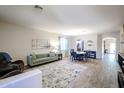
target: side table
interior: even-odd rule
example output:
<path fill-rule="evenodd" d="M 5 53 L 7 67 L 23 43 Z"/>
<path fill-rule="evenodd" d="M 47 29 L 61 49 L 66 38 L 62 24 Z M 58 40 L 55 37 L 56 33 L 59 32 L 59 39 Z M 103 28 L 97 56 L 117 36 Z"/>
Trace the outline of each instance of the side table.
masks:
<path fill-rule="evenodd" d="M 58 53 L 58 60 L 62 60 L 62 53 Z"/>

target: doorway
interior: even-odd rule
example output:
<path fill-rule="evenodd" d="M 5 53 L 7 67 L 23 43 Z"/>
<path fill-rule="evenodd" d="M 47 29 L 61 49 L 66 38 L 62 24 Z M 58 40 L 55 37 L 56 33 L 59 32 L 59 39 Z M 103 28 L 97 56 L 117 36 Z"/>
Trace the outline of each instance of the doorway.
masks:
<path fill-rule="evenodd" d="M 108 37 L 109 38 L 104 38 L 103 41 L 103 46 L 102 50 L 104 55 L 107 54 L 116 54 L 116 38 L 112 38 Z"/>

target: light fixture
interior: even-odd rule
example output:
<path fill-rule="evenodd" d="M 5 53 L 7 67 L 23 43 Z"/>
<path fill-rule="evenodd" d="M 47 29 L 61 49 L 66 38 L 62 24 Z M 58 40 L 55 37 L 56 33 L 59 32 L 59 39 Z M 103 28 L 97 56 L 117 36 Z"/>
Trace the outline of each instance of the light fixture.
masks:
<path fill-rule="evenodd" d="M 37 9 L 43 10 L 43 7 L 39 6 L 40 5 L 35 5 L 34 8 L 39 8 Z"/>

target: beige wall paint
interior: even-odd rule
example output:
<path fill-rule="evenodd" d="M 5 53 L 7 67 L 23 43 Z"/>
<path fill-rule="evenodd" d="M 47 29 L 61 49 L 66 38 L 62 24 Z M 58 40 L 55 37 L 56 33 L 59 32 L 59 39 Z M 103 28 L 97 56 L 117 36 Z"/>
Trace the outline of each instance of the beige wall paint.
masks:
<path fill-rule="evenodd" d="M 14 62 L 14 60 L 16 60 L 20 59 L 24 60 L 25 64 L 27 64 L 26 57 L 31 53 L 45 53 L 50 51 L 52 49 L 42 49 L 32 50 L 31 45 L 32 38 L 33 39 L 49 39 L 51 44 L 53 45 L 57 45 L 59 44 L 58 37 L 60 36 L 59 34 L 55 34 L 43 31 L 28 29 L 30 28 L 26 28 L 15 25 L 14 24 L 0 23 L 0 51 L 8 52 L 12 57 Z M 68 51 L 69 53 L 71 48 L 76 49 L 76 40 L 79 39 L 84 40 L 84 49 L 87 50 L 92 50 L 97 51 L 97 58 L 101 58 L 102 54 L 102 39 L 108 37 L 115 37 L 117 42 L 116 41 L 117 46 L 116 47 L 118 52 L 119 52 L 120 46 L 120 35 L 121 34 L 117 33 L 112 32 L 114 33 L 98 34 L 100 35 L 95 34 L 85 35 L 78 36 L 74 36 L 68 37 L 68 47 L 69 51 Z M 90 47 L 87 45 L 87 41 L 90 40 L 92 40 L 94 43 L 92 47 Z"/>
<path fill-rule="evenodd" d="M 72 38 L 73 42 L 72 40 L 71 48 L 74 48 L 76 51 L 76 40 L 80 40 L 79 39 L 84 41 L 84 50 L 91 50 L 96 51 L 97 49 L 97 35 L 95 34 L 90 34 L 92 35 L 87 35 L 75 36 Z M 93 45 L 92 46 L 88 46 L 87 42 L 88 40 L 92 40 L 93 41 Z"/>
<path fill-rule="evenodd" d="M 102 41 L 104 38 L 111 37 L 116 39 L 116 57 L 119 52 L 120 48 L 120 33 L 118 32 L 109 32 L 111 33 L 97 34 L 84 35 L 71 37 L 71 42 L 73 43 L 70 43 L 70 47 L 71 45 L 70 49 L 75 49 L 76 51 L 76 40 L 77 40 L 79 39 L 84 40 L 84 50 L 91 50 L 96 51 L 96 57 L 98 58 L 102 58 Z M 90 40 L 92 40 L 94 43 L 92 47 L 90 47 L 87 45 L 87 41 Z"/>
<path fill-rule="evenodd" d="M 97 57 L 97 58 L 101 59 L 102 57 L 102 34 L 98 34 L 97 37 L 97 55 L 96 53 Z"/>
<path fill-rule="evenodd" d="M 20 59 L 24 61 L 26 65 L 27 63 L 26 58 L 29 54 L 34 52 L 37 53 L 42 53 L 46 52 L 45 53 L 50 51 L 52 49 L 42 49 L 32 50 L 31 45 L 32 39 L 46 39 L 50 40 L 50 43 L 54 45 L 56 45 L 60 42 L 58 42 L 58 36 L 60 35 L 51 33 L 48 32 L 40 31 L 37 30 L 37 31 L 30 29 L 18 26 L 13 24 L 1 23 L 0 24 L 0 51 L 8 52 L 12 57 L 14 62 L 14 60 L 18 60 Z"/>

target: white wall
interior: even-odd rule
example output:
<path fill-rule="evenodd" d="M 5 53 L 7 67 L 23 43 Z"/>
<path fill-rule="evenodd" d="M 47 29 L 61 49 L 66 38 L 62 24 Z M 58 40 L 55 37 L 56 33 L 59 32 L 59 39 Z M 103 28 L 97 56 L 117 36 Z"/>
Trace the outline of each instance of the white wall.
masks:
<path fill-rule="evenodd" d="M 97 57 L 97 58 L 101 59 L 102 57 L 102 34 L 98 34 L 97 37 L 97 55 L 96 53 Z"/>
<path fill-rule="evenodd" d="M 56 44 L 58 44 L 58 36 L 60 35 L 56 34 L 55 34 L 47 32 L 41 31 L 37 31 L 30 29 L 26 28 L 11 24 L 4 23 L 0 23 L 0 51 L 8 52 L 12 57 L 14 62 L 14 60 L 18 60 L 20 59 L 24 61 L 26 65 L 27 63 L 26 58 L 29 54 L 34 52 L 37 53 L 41 53 L 48 52 L 51 50 L 49 49 L 44 49 L 32 50 L 31 45 L 32 39 L 49 39 L 51 43 L 55 45 Z"/>
<path fill-rule="evenodd" d="M 124 23 L 120 30 L 120 53 L 124 53 Z"/>
<path fill-rule="evenodd" d="M 72 38 L 72 42 L 71 47 L 72 48 L 76 50 L 76 40 L 80 40 L 79 39 L 84 41 L 84 50 L 92 50 L 96 51 L 97 49 L 97 35 L 95 34 L 91 35 L 87 35 L 75 36 Z M 88 40 L 92 40 L 93 41 L 93 45 L 92 46 L 88 46 L 87 42 Z"/>

